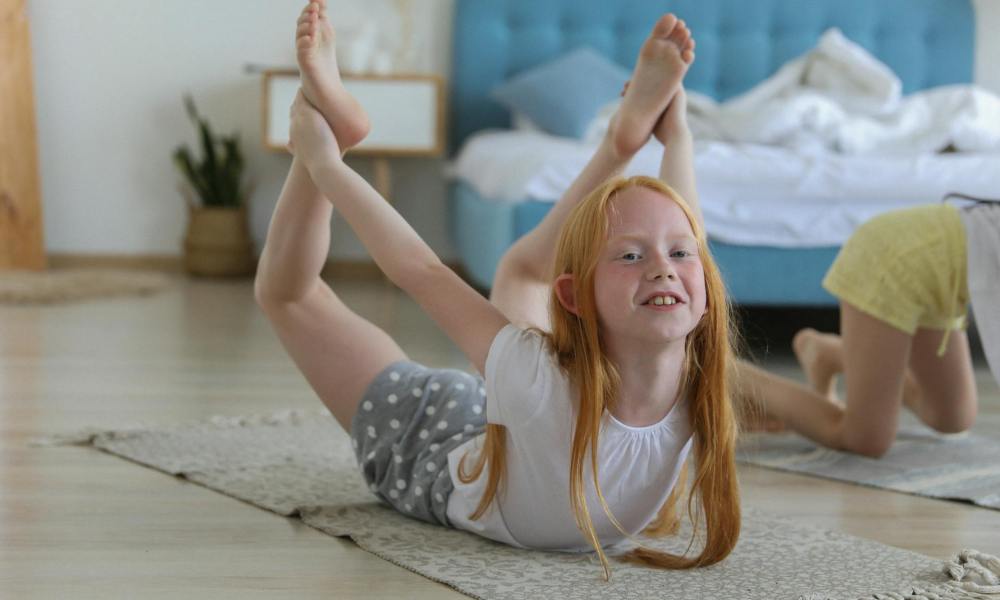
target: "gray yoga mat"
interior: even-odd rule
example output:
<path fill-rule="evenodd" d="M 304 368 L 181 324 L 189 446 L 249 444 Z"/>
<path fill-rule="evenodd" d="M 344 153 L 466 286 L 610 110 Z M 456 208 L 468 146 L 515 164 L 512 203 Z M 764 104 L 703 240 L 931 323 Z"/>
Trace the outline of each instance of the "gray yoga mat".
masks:
<path fill-rule="evenodd" d="M 739 460 L 749 464 L 854 483 L 934 498 L 967 502 L 993 509 L 1000 509 L 1000 440 L 973 433 L 943 435 L 935 433 L 911 419 L 906 419 L 888 453 L 877 460 L 821 447 L 794 433 L 746 435 L 741 442 Z"/>
<path fill-rule="evenodd" d="M 593 554 L 572 554 L 516 549 L 467 533 L 412 520 L 375 501 L 359 476 L 348 438 L 327 412 L 288 412 L 254 417 L 220 417 L 190 424 L 88 432 L 47 441 L 51 444 L 85 444 L 189 480 L 279 514 L 302 519 L 306 524 L 334 536 L 350 536 L 361 548 L 473 597 L 494 599 L 581 598 L 721 598 L 742 600 L 896 598 L 984 599 L 1000 593 L 1000 586 L 990 587 L 990 577 L 1000 576 L 1000 561 L 968 550 L 950 563 L 834 532 L 796 525 L 756 513 L 745 514 L 740 542 L 728 559 L 712 567 L 672 572 L 612 561 L 612 581 L 603 582 L 599 563 Z M 643 541 L 657 548 L 682 553 L 688 541 L 683 533 L 678 537 Z"/>

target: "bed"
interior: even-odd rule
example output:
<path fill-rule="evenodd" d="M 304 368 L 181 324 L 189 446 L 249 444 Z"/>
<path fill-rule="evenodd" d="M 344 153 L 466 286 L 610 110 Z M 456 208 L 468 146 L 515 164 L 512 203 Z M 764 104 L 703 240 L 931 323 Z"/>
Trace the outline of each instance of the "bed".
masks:
<path fill-rule="evenodd" d="M 674 12 L 686 20 L 698 43 L 698 57 L 685 79 L 687 87 L 721 101 L 743 93 L 775 73 L 781 66 L 811 48 L 824 31 L 835 26 L 886 64 L 901 78 L 903 93 L 972 81 L 975 21 L 971 0 L 771 0 L 748 3 L 743 0 L 637 0 L 618 2 L 595 0 L 456 0 L 450 102 L 450 149 L 455 154 L 479 132 L 511 129 L 511 114 L 491 98 L 490 91 L 509 78 L 579 46 L 588 46 L 629 70 L 651 24 L 663 12 Z M 710 242 L 734 302 L 745 305 L 832 306 L 836 301 L 819 284 L 840 246 L 832 243 L 791 247 L 767 243 L 767 239 L 739 243 L 713 238 Z M 501 255 L 513 242 L 539 222 L 556 198 L 493 198 L 460 177 L 450 183 L 449 227 L 459 260 L 473 283 L 488 290 Z M 700 179 L 701 196 L 711 194 L 711 186 Z M 752 181 L 744 186 L 749 195 L 754 190 Z M 828 198 L 821 201 L 838 202 L 852 199 Z"/>

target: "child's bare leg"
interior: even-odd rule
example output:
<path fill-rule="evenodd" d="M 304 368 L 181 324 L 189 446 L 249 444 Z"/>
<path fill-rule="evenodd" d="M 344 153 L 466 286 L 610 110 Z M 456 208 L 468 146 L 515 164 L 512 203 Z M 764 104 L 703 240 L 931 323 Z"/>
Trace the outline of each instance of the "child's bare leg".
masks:
<path fill-rule="evenodd" d="M 274 212 L 258 268 L 255 284 L 256 301 L 269 319 L 281 342 L 318 396 L 348 432 L 362 395 L 376 375 L 393 362 L 407 359 L 406 355 L 386 333 L 349 309 L 319 276 L 329 254 L 331 205 L 317 190 L 300 160 L 296 157 Z"/>
<path fill-rule="evenodd" d="M 331 204 L 318 190 L 301 160 L 296 156 L 274 212 L 257 272 L 255 292 L 258 303 L 271 322 L 284 346 L 317 394 L 348 432 L 359 401 L 374 377 L 392 362 L 407 359 L 406 355 L 384 331 L 352 312 L 320 278 L 320 272 L 329 255 Z M 324 115 L 327 121 L 338 121 L 330 116 L 339 114 L 343 122 L 353 123 L 346 135 L 356 134 L 361 129 L 351 129 L 362 121 L 357 118 L 356 103 L 340 106 L 337 102 L 341 96 L 328 90 L 329 85 L 339 86 L 339 76 L 332 85 L 330 79 L 315 80 L 306 64 L 301 64 L 304 84 L 334 103 Z M 310 27 L 303 28 L 300 19 L 299 36 L 311 31 Z"/>
<path fill-rule="evenodd" d="M 660 169 L 659 177 L 681 195 L 697 216 L 702 225 L 704 225 L 697 193 L 693 152 L 693 138 L 689 129 L 686 116 L 687 105 L 685 90 L 681 86 L 656 125 L 653 134 L 664 146 Z"/>
<path fill-rule="evenodd" d="M 491 290 L 491 301 L 513 322 L 530 324 L 548 330 L 548 304 L 551 266 L 554 259 L 556 239 L 568 214 L 582 199 L 612 176 L 619 174 L 650 136 L 657 121 L 679 86 L 693 56 L 689 31 L 671 15 L 665 15 L 656 24 L 641 50 L 633 75 L 632 83 L 625 92 L 625 98 L 607 133 L 590 161 L 538 226 L 512 245 L 501 259 Z"/>
<path fill-rule="evenodd" d="M 905 403 L 924 423 L 940 432 L 953 433 L 964 431 L 971 427 L 977 415 L 978 398 L 967 335 L 965 331 L 951 331 L 944 355 L 938 357 L 937 352 L 942 339 L 943 331 L 920 328 L 914 335 L 910 363 L 912 376 L 915 381 L 912 391 Z"/>
<path fill-rule="evenodd" d="M 356 99 L 347 92 L 341 80 L 335 53 L 335 32 L 326 16 L 326 0 L 311 0 L 299 17 L 296 33 L 297 60 L 300 68 L 302 90 L 307 100 L 322 113 L 332 129 L 343 153 L 361 141 L 370 131 L 368 116 Z"/>
<path fill-rule="evenodd" d="M 841 335 L 843 342 L 843 353 L 845 388 L 845 414 L 840 436 L 841 448 L 868 456 L 879 457 L 887 451 L 895 439 L 907 368 L 910 358 L 913 337 L 860 310 L 847 302 L 841 302 Z"/>
<path fill-rule="evenodd" d="M 766 413 L 783 421 L 790 428 L 822 445 L 878 458 L 888 450 L 895 438 L 906 369 L 910 358 L 911 336 L 894 328 L 846 303 L 841 304 L 844 369 L 847 390 L 844 406 L 805 386 L 762 370 L 744 362 L 737 363 L 737 387 L 741 393 L 753 396 L 764 405 Z"/>
<path fill-rule="evenodd" d="M 734 396 L 737 400 L 738 411 L 741 427 L 751 431 L 765 429 L 768 422 L 778 422 L 822 444 L 832 445 L 820 440 L 833 440 L 833 425 L 843 418 L 843 408 L 795 381 L 769 372 L 743 359 L 736 359 L 734 363 Z M 816 425 L 804 427 L 802 421 L 815 421 Z"/>
<path fill-rule="evenodd" d="M 962 432 L 972 425 L 976 415 L 978 403 L 967 338 L 964 332 L 952 332 L 945 356 L 936 356 L 943 333 L 937 330 L 919 329 L 914 336 L 909 367 L 906 371 L 902 395 L 903 404 L 929 426 L 941 432 Z M 798 332 L 793 340 L 793 350 L 812 388 L 835 402 L 839 402 L 835 387 L 835 376 L 844 370 L 842 338 L 838 335 L 822 333 L 808 327 Z"/>
<path fill-rule="evenodd" d="M 834 403 L 843 406 L 841 400 L 837 397 L 835 387 L 835 376 L 843 371 L 842 341 L 839 335 L 822 333 L 812 328 L 806 328 L 799 331 L 793 339 L 792 346 L 797 359 L 805 374 L 810 388 Z M 764 406 L 757 406 L 752 400 L 743 403 L 747 405 L 746 411 L 750 414 L 750 426 L 754 429 L 767 429 L 768 417 Z M 763 421 L 766 426 L 761 426 L 757 421 Z"/>

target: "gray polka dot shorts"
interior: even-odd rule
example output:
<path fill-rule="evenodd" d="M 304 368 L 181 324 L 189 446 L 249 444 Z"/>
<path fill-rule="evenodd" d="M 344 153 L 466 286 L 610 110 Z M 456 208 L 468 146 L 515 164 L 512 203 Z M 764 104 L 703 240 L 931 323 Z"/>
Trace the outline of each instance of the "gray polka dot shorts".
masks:
<path fill-rule="evenodd" d="M 448 498 L 454 488 L 448 469 L 447 455 L 451 450 L 486 430 L 485 391 L 482 378 L 459 370 L 430 368 L 411 361 L 400 361 L 390 365 L 377 376 L 364 394 L 353 420 L 351 430 L 352 443 L 363 476 L 374 494 L 403 514 L 432 523 L 450 526 L 446 514 Z"/>

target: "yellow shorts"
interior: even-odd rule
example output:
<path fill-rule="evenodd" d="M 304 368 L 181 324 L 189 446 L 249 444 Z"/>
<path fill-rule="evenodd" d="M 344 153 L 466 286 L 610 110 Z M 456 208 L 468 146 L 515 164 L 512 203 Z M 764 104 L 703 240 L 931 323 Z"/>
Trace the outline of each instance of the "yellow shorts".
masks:
<path fill-rule="evenodd" d="M 937 204 L 894 211 L 877 216 L 860 226 L 842 248 L 822 283 L 824 288 L 838 298 L 900 330 L 912 335 L 919 328 L 948 330 L 964 328 L 968 298 L 965 230 L 957 209 L 947 204 Z"/>

